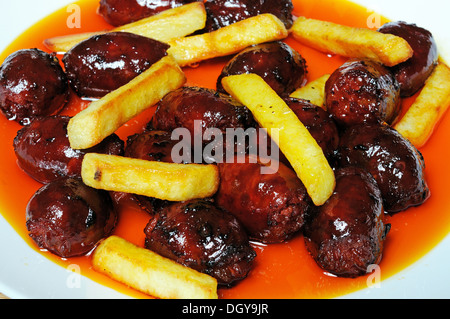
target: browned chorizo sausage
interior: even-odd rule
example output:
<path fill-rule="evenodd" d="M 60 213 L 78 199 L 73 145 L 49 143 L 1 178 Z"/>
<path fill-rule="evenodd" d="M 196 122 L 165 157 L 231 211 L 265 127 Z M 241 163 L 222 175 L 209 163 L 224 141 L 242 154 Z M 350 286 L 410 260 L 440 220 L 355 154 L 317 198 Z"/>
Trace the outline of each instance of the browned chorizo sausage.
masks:
<path fill-rule="evenodd" d="M 325 97 L 327 109 L 339 125 L 344 126 L 349 126 L 364 123 L 371 123 L 384 122 L 391 123 L 399 113 L 400 104 L 399 85 L 389 70 L 380 64 L 367 60 L 353 60 L 345 63 L 332 73 L 325 86 Z"/>
<path fill-rule="evenodd" d="M 391 214 L 402 211 L 411 206 L 416 206 L 422 204 L 429 196 L 429 190 L 425 178 L 425 165 L 424 160 L 421 154 L 408 140 L 404 138 L 394 129 L 388 125 L 376 124 L 370 125 L 361 125 L 352 127 L 342 135 L 339 148 L 339 159 L 341 166 L 345 166 L 352 165 L 362 167 L 368 171 L 374 176 L 382 195 L 385 210 Z"/>
<path fill-rule="evenodd" d="M 250 245 L 245 230 L 234 216 L 215 206 L 212 202 L 205 200 L 193 200 L 186 202 L 178 202 L 166 207 L 149 222 L 144 231 L 146 235 L 145 246 L 149 249 L 186 266 L 215 277 L 220 285 L 228 286 L 245 278 L 251 269 L 253 260 L 257 256 L 254 250 Z"/>
<path fill-rule="evenodd" d="M 40 248 L 46 249 L 59 256 L 65 258 L 83 255 L 91 251 L 100 240 L 111 233 L 115 226 L 117 217 L 110 195 L 106 192 L 88 187 L 80 179 L 70 178 L 62 178 L 45 185 L 38 190 L 29 201 L 26 211 L 26 226 L 30 236 Z"/>
<path fill-rule="evenodd" d="M 252 46 L 244 50 L 231 59 L 225 66 L 222 71 L 217 80 L 217 90 L 223 93 L 227 93 L 224 89 L 221 83 L 222 78 L 231 75 L 247 73 L 253 73 L 262 77 L 271 87 L 275 92 L 281 96 L 287 96 L 295 90 L 303 85 L 306 79 L 307 69 L 306 62 L 300 54 L 284 42 L 278 41 L 276 42 L 266 43 Z"/>
<path fill-rule="evenodd" d="M 353 167 L 336 170 L 336 187 L 334 193 L 323 206 L 317 207 L 316 211 L 306 223 L 304 230 L 305 242 L 308 250 L 319 266 L 326 271 L 341 277 L 355 277 L 366 274 L 369 265 L 377 264 L 381 259 L 385 237 L 391 226 L 384 223 L 384 214 L 380 192 L 374 179 L 369 173 L 361 169 Z"/>
<path fill-rule="evenodd" d="M 258 161 L 253 163 L 247 156 L 243 163 L 236 160 L 232 163 L 219 163 L 220 184 L 219 189 L 215 196 L 216 203 L 235 216 L 244 225 L 251 239 L 267 243 L 279 243 L 287 240 L 299 232 L 303 225 L 305 217 L 311 206 L 311 201 L 304 186 L 298 178 L 294 171 L 280 162 L 277 169 L 263 173 L 261 168 L 267 165 Z"/>
<path fill-rule="evenodd" d="M 436 43 L 431 32 L 414 24 L 410 24 L 400 21 L 387 23 L 378 30 L 379 32 L 392 34 L 401 37 L 406 40 L 414 51 L 413 57 L 404 62 L 391 68 L 400 86 L 400 90 L 401 96 L 406 97 L 411 96 L 417 92 L 424 84 L 436 65 L 438 58 L 438 52 Z"/>
<path fill-rule="evenodd" d="M 39 116 L 46 116 L 56 113 L 64 107 L 67 101 L 69 93 L 69 86 L 67 82 L 67 77 L 55 56 L 37 49 L 28 49 L 26 50 L 20 50 L 7 57 L 0 68 L 0 109 L 9 120 L 14 120 L 23 125 L 27 124 L 33 119 Z"/>
<path fill-rule="evenodd" d="M 101 97 L 114 90 L 126 84 L 131 80 L 146 70 L 152 65 L 167 54 L 168 45 L 153 39 L 126 32 L 112 32 L 100 35 L 96 35 L 76 45 L 64 55 L 63 60 L 68 78 L 71 85 L 79 96 L 96 97 Z"/>
<path fill-rule="evenodd" d="M 189 3 L 198 1 L 200 0 L 148 0 L 144 1 L 140 0 L 101 0 L 98 12 L 105 20 L 105 21 L 114 26 L 118 26 L 130 23 L 156 14 L 168 9 L 174 8 Z"/>
<path fill-rule="evenodd" d="M 89 149 L 81 150 L 75 150 L 70 147 L 67 132 L 67 126 L 70 118 L 66 116 L 55 115 L 55 116 L 37 118 L 28 125 L 19 130 L 13 142 L 14 149 L 18 164 L 26 173 L 36 180 L 42 183 L 47 183 L 62 177 L 81 177 L 81 164 L 85 154 L 89 152 L 101 153 L 115 155 L 123 155 L 124 142 L 115 134 L 108 137 L 99 144 Z"/>

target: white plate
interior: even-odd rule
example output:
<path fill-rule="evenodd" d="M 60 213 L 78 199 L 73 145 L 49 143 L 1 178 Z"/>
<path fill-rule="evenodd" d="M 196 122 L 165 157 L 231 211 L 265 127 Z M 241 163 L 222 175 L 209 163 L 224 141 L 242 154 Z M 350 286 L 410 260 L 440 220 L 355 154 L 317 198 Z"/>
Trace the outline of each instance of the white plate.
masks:
<path fill-rule="evenodd" d="M 29 247 L 17 234 L 5 220 L 0 215 L 0 292 L 12 298 L 127 298 L 129 297 L 94 282 L 87 278 L 80 276 L 53 263 Z M 448 267 L 450 252 L 450 236 L 447 236 L 442 242 L 423 258 L 394 276 L 381 282 L 380 286 L 366 289 L 347 295 L 341 298 L 450 298 L 450 274 Z M 380 13 L 393 20 L 402 20 L 415 23 L 430 30 L 436 39 L 439 47 L 440 53 L 446 60 L 450 62 L 450 44 L 448 14 L 450 10 L 450 2 L 446 0 L 355 0 L 366 7 Z M 71 0 L 47 0 L 38 2 L 34 0 L 21 0 L 19 1 L 3 1 L 0 5 L 0 50 L 4 49 L 8 44 L 29 27 L 50 13 L 68 4 Z"/>

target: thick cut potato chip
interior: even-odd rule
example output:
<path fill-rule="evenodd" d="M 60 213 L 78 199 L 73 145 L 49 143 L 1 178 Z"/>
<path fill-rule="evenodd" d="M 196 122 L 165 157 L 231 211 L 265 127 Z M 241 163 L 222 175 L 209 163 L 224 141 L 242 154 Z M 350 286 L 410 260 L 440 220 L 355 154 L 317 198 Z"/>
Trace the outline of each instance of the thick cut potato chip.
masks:
<path fill-rule="evenodd" d="M 305 126 L 300 121 L 296 115 L 266 82 L 262 78 L 255 74 L 241 74 L 223 78 L 222 83 L 226 91 L 248 108 L 253 114 L 257 122 L 271 134 L 272 130 L 278 131 L 278 136 L 275 140 L 305 186 L 311 198 L 316 205 L 321 206 L 332 195 L 335 185 L 335 175 L 326 158 L 321 148 Z"/>
<path fill-rule="evenodd" d="M 147 37 L 164 42 L 177 38 L 189 35 L 196 31 L 204 28 L 206 21 L 206 12 L 203 2 L 196 2 L 166 10 L 156 15 L 122 26 L 113 29 L 109 31 L 77 34 L 56 37 L 44 40 L 44 44 L 54 52 L 67 52 L 74 46 L 80 42 L 87 39 L 92 36 L 102 34 L 108 32 L 128 32 Z"/>
<path fill-rule="evenodd" d="M 87 149 L 99 143 L 105 138 L 116 131 L 122 125 L 146 109 L 154 105 L 163 97 L 168 93 L 182 86 L 186 82 L 186 78 L 183 72 L 177 64 L 169 55 L 154 64 L 148 69 L 125 85 L 110 93 L 98 100 L 91 102 L 88 107 L 70 119 L 68 126 L 68 136 L 70 144 L 73 149 Z"/>
<path fill-rule="evenodd" d="M 271 14 L 262 14 L 238 22 L 211 32 L 188 37 L 175 39 L 168 42 L 171 47 L 168 51 L 181 66 L 185 66 L 209 59 L 228 55 L 236 53 L 251 45 L 283 39 L 289 35 L 283 23 L 278 18 Z"/>
<path fill-rule="evenodd" d="M 217 299 L 217 281 L 211 276 L 198 272 L 159 255 L 147 249 L 137 246 L 130 242 L 118 236 L 110 236 L 101 242 L 94 252 L 92 258 L 92 265 L 95 270 L 104 274 L 115 280 L 125 284 L 130 287 L 154 297 L 168 299 Z"/>
<path fill-rule="evenodd" d="M 291 93 L 290 97 L 307 100 L 311 103 L 318 106 L 323 107 L 321 108 L 326 109 L 325 100 L 325 83 L 331 75 L 327 74 L 315 80 L 308 83 L 304 86 Z"/>
<path fill-rule="evenodd" d="M 89 153 L 85 155 L 82 164 L 82 170 L 81 174 L 84 183 L 93 188 L 113 191 L 137 194 L 172 201 L 184 201 L 194 199 L 210 197 L 216 193 L 219 185 L 219 178 L 217 165 L 183 164 L 169 163 L 144 160 L 104 154 Z"/>
<path fill-rule="evenodd" d="M 442 63 L 439 63 L 425 83 L 424 87 L 413 104 L 410 107 L 406 113 L 393 127 L 414 145 L 418 148 L 424 145 L 431 135 L 435 127 L 443 115 L 450 105 L 450 70 L 448 66 Z"/>
<path fill-rule="evenodd" d="M 292 34 L 296 40 L 306 45 L 323 52 L 341 55 L 347 57 L 353 58 L 370 59 L 388 66 L 394 66 L 409 59 L 413 55 L 413 51 L 407 41 L 400 37 L 389 34 L 384 34 L 374 30 L 359 28 L 355 28 L 324 21 L 299 17 L 294 23 L 291 29 Z"/>

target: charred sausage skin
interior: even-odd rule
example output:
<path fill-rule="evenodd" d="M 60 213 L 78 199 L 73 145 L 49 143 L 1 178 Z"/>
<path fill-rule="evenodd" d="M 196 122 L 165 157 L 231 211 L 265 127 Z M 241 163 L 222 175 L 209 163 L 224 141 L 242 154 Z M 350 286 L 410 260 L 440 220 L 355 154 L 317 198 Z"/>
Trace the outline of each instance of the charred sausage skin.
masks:
<path fill-rule="evenodd" d="M 42 183 L 48 183 L 56 179 L 64 177 L 81 177 L 81 164 L 85 154 L 91 152 L 115 155 L 123 155 L 124 143 L 115 133 L 108 137 L 99 144 L 89 149 L 83 150 L 75 150 L 71 148 L 67 133 L 67 126 L 71 117 L 66 116 L 56 115 L 54 116 L 36 118 L 28 125 L 19 130 L 13 142 L 14 149 L 18 165 L 29 175 L 36 180 Z"/>
<path fill-rule="evenodd" d="M 101 97 L 114 90 L 126 84 L 134 78 L 149 68 L 156 62 L 167 54 L 168 45 L 153 39 L 126 32 L 113 32 L 105 34 L 96 35 L 76 45 L 64 55 L 63 60 L 68 78 L 71 85 L 78 95 L 83 96 L 97 98 Z"/>
<path fill-rule="evenodd" d="M 178 202 L 166 207 L 151 219 L 144 230 L 146 236 L 145 247 L 179 263 L 215 277 L 220 285 L 229 286 L 246 277 L 251 269 L 253 260 L 257 256 L 254 250 L 250 245 L 246 232 L 235 217 L 214 205 L 211 201 L 203 200 L 194 200 L 186 202 Z"/>
<path fill-rule="evenodd" d="M 374 123 L 385 122 L 390 123 L 395 119 L 399 112 L 400 104 L 400 88 L 398 83 L 389 70 L 380 64 L 369 60 L 352 60 L 345 63 L 332 73 L 325 86 L 325 97 L 327 110 L 333 117 L 340 126 L 345 127 L 365 123 Z"/>
<path fill-rule="evenodd" d="M 41 187 L 31 198 L 26 209 L 26 226 L 30 236 L 40 248 L 46 249 L 60 257 L 66 258 L 84 255 L 93 249 L 99 240 L 111 233 L 115 226 L 117 217 L 110 195 L 106 192 L 88 187 L 80 179 L 72 178 L 62 178 Z"/>
<path fill-rule="evenodd" d="M 394 129 L 388 125 L 378 124 L 355 126 L 349 129 L 342 135 L 338 153 L 339 161 L 341 166 L 347 166 L 352 165 L 362 167 L 371 173 L 374 177 L 382 194 L 384 209 L 391 214 L 393 214 L 404 210 L 411 206 L 416 206 L 421 204 L 426 201 L 430 194 L 428 186 L 425 179 L 425 164 L 421 154 L 408 140 L 404 138 Z"/>
<path fill-rule="evenodd" d="M 429 76 L 433 70 L 438 60 L 438 52 L 436 43 L 431 32 L 414 24 L 409 24 L 402 21 L 385 23 L 378 31 L 382 33 L 386 33 L 395 35 L 401 37 L 406 40 L 414 51 L 413 57 L 408 60 L 393 67 L 391 69 L 400 86 L 400 93 L 402 97 L 408 97 L 414 95 L 424 85 L 425 81 Z"/>
<path fill-rule="evenodd" d="M 25 125 L 35 118 L 41 116 L 45 116 L 57 113 L 65 106 L 69 95 L 69 87 L 66 76 L 57 58 L 53 55 L 42 51 L 38 49 L 26 49 L 17 51 L 6 58 L 0 68 L 0 108 L 4 115 L 10 120 L 17 121 L 20 125 Z"/>
<path fill-rule="evenodd" d="M 299 53 L 283 42 L 278 41 L 276 42 L 266 43 L 252 46 L 244 50 L 231 59 L 225 66 L 217 80 L 217 90 L 222 93 L 227 93 L 222 86 L 221 81 L 225 76 L 249 73 L 253 73 L 262 77 L 271 87 L 275 92 L 281 96 L 287 96 L 295 90 L 303 85 L 306 79 L 307 71 L 306 61 Z"/>
<path fill-rule="evenodd" d="M 381 195 L 375 180 L 367 171 L 354 167 L 348 167 L 336 170 L 336 187 L 334 193 L 323 206 L 317 207 L 305 224 L 304 235 L 306 246 L 311 255 L 319 266 L 326 271 L 341 277 L 356 277 L 366 274 L 369 265 L 376 264 L 381 260 L 385 237 L 391 226 L 384 223 L 384 214 Z"/>

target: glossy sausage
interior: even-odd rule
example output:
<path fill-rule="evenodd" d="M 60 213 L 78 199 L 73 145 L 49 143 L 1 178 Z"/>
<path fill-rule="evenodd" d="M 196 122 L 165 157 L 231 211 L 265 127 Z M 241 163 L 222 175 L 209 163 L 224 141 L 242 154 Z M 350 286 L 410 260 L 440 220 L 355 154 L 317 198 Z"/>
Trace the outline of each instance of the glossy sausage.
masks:
<path fill-rule="evenodd" d="M 424 85 L 425 81 L 429 76 L 433 70 L 438 60 L 438 52 L 436 43 L 431 32 L 414 24 L 410 24 L 400 21 L 385 23 L 378 31 L 382 33 L 386 33 L 395 35 L 401 37 L 406 40 L 414 51 L 413 57 L 406 61 L 396 66 L 392 67 L 392 71 L 397 80 L 400 85 L 400 92 L 402 97 L 408 97 L 414 94 Z"/>
<path fill-rule="evenodd" d="M 55 56 L 37 49 L 26 49 L 17 51 L 6 58 L 0 68 L 0 108 L 4 115 L 10 120 L 16 121 L 23 125 L 29 124 L 31 120 L 39 116 L 45 116 L 57 113 L 64 107 L 67 101 L 69 93 L 69 87 L 66 76 L 58 60 Z"/>
<path fill-rule="evenodd" d="M 279 243 L 288 240 L 301 230 L 306 215 L 311 206 L 311 201 L 304 186 L 298 178 L 294 171 L 281 163 L 271 171 L 264 172 L 260 169 L 268 165 L 258 160 L 254 163 L 247 157 L 242 164 L 236 157 L 234 163 L 222 163 L 218 164 L 220 179 L 219 189 L 215 196 L 216 204 L 235 216 L 245 227 L 251 239 L 267 243 Z"/>
<path fill-rule="evenodd" d="M 159 254 L 186 266 L 215 277 L 220 285 L 230 286 L 246 277 L 251 269 L 256 253 L 249 243 L 247 234 L 235 217 L 215 206 L 212 202 L 205 200 L 193 200 L 188 202 L 178 202 L 166 207 L 149 222 L 145 229 L 145 247 Z"/>
<path fill-rule="evenodd" d="M 179 141 L 171 139 L 171 133 L 163 131 L 152 131 L 144 130 L 143 132 L 134 134 L 134 135 L 128 137 L 125 149 L 124 154 L 127 157 L 135 158 L 152 161 L 158 161 L 172 163 L 172 149 Z M 133 196 L 141 207 L 150 214 L 155 214 L 163 207 L 171 203 L 167 201 L 147 196 L 133 194 Z"/>
<path fill-rule="evenodd" d="M 284 42 L 278 41 L 276 42 L 266 43 L 252 46 L 244 50 L 231 59 L 225 66 L 217 80 L 217 90 L 223 93 L 227 93 L 224 89 L 221 83 L 222 78 L 231 75 L 249 73 L 253 73 L 258 75 L 264 79 L 279 96 L 287 96 L 295 90 L 302 86 L 306 82 L 307 69 L 306 62 L 300 54 Z"/>
<path fill-rule="evenodd" d="M 322 269 L 339 277 L 356 277 L 366 274 L 370 265 L 379 263 L 381 259 L 385 237 L 391 226 L 384 223 L 384 214 L 380 192 L 374 179 L 368 172 L 354 167 L 336 170 L 336 187 L 334 193 L 323 206 L 317 207 L 315 212 L 305 224 L 304 235 L 306 247 L 316 262 Z"/>
<path fill-rule="evenodd" d="M 78 95 L 82 96 L 98 98 L 126 84 L 134 78 L 149 68 L 156 62 L 167 54 L 168 45 L 153 39 L 126 32 L 113 32 L 100 35 L 96 35 L 86 40 L 79 43 L 66 53 L 62 59 L 71 85 Z"/>
<path fill-rule="evenodd" d="M 28 125 L 19 130 L 13 142 L 14 149 L 18 164 L 29 176 L 42 183 L 48 183 L 56 179 L 63 177 L 81 177 L 81 165 L 83 158 L 86 153 L 91 152 L 115 155 L 123 155 L 124 143 L 115 133 L 108 137 L 99 144 L 89 149 L 83 150 L 75 150 L 70 147 L 67 132 L 67 126 L 70 118 L 66 116 L 54 115 L 56 116 L 38 118 L 34 120 Z"/>
<path fill-rule="evenodd" d="M 389 70 L 380 64 L 367 60 L 352 60 L 345 63 L 332 73 L 325 86 L 325 97 L 327 110 L 333 117 L 339 125 L 345 127 L 358 124 L 367 123 L 374 123 L 385 122 L 390 123 L 395 119 L 399 112 L 400 104 L 400 90 L 399 85 Z"/>
<path fill-rule="evenodd" d="M 166 10 L 186 4 L 197 1 L 199 0 L 148 0 L 144 1 L 140 0 L 101 0 L 98 12 L 105 20 L 105 21 L 114 26 L 119 26 L 133 22 L 156 14 Z"/>
<path fill-rule="evenodd" d="M 421 204 L 426 201 L 429 196 L 429 190 L 425 178 L 425 165 L 424 160 L 421 154 L 408 140 L 404 138 L 394 129 L 387 125 L 378 124 L 354 126 L 342 135 L 340 142 L 339 151 L 339 159 L 341 166 L 346 166 L 350 165 L 362 167 L 368 171 L 374 176 L 382 195 L 384 207 L 386 211 L 392 214 L 402 211 L 411 206 L 416 206 Z"/>
<path fill-rule="evenodd" d="M 159 103 L 151 122 L 147 126 L 149 129 L 160 130 L 171 132 L 178 128 L 186 128 L 192 140 L 188 141 L 184 136 L 179 137 L 180 142 L 186 142 L 201 156 L 194 156 L 194 161 L 199 164 L 204 160 L 212 162 L 222 161 L 222 157 L 214 158 L 202 158 L 202 150 L 195 150 L 197 144 L 201 147 L 209 144 L 217 138 L 218 142 L 224 142 L 220 145 L 223 147 L 222 154 L 226 156 L 228 146 L 233 151 L 236 143 L 227 146 L 227 129 L 233 130 L 238 129 L 246 130 L 248 128 L 255 127 L 256 124 L 250 111 L 228 95 L 220 93 L 214 90 L 206 88 L 186 86 L 167 94 Z M 206 129 L 217 130 L 223 137 L 212 136 L 207 138 L 204 135 Z M 197 140 L 201 141 L 196 143 Z"/>
<path fill-rule="evenodd" d="M 292 25 L 293 21 L 293 17 L 292 13 L 293 9 L 293 5 L 291 0 L 206 0 L 205 5 L 207 14 L 206 31 L 209 32 L 259 14 L 266 13 L 270 13 L 274 15 L 282 21 L 288 30 Z"/>
<path fill-rule="evenodd" d="M 115 226 L 117 217 L 110 195 L 106 192 L 88 187 L 80 179 L 68 178 L 63 178 L 45 185 L 38 190 L 29 201 L 26 210 L 26 226 L 30 236 L 40 248 L 46 249 L 60 257 L 66 258 L 83 255 L 91 251 L 100 240 L 111 233 Z"/>

